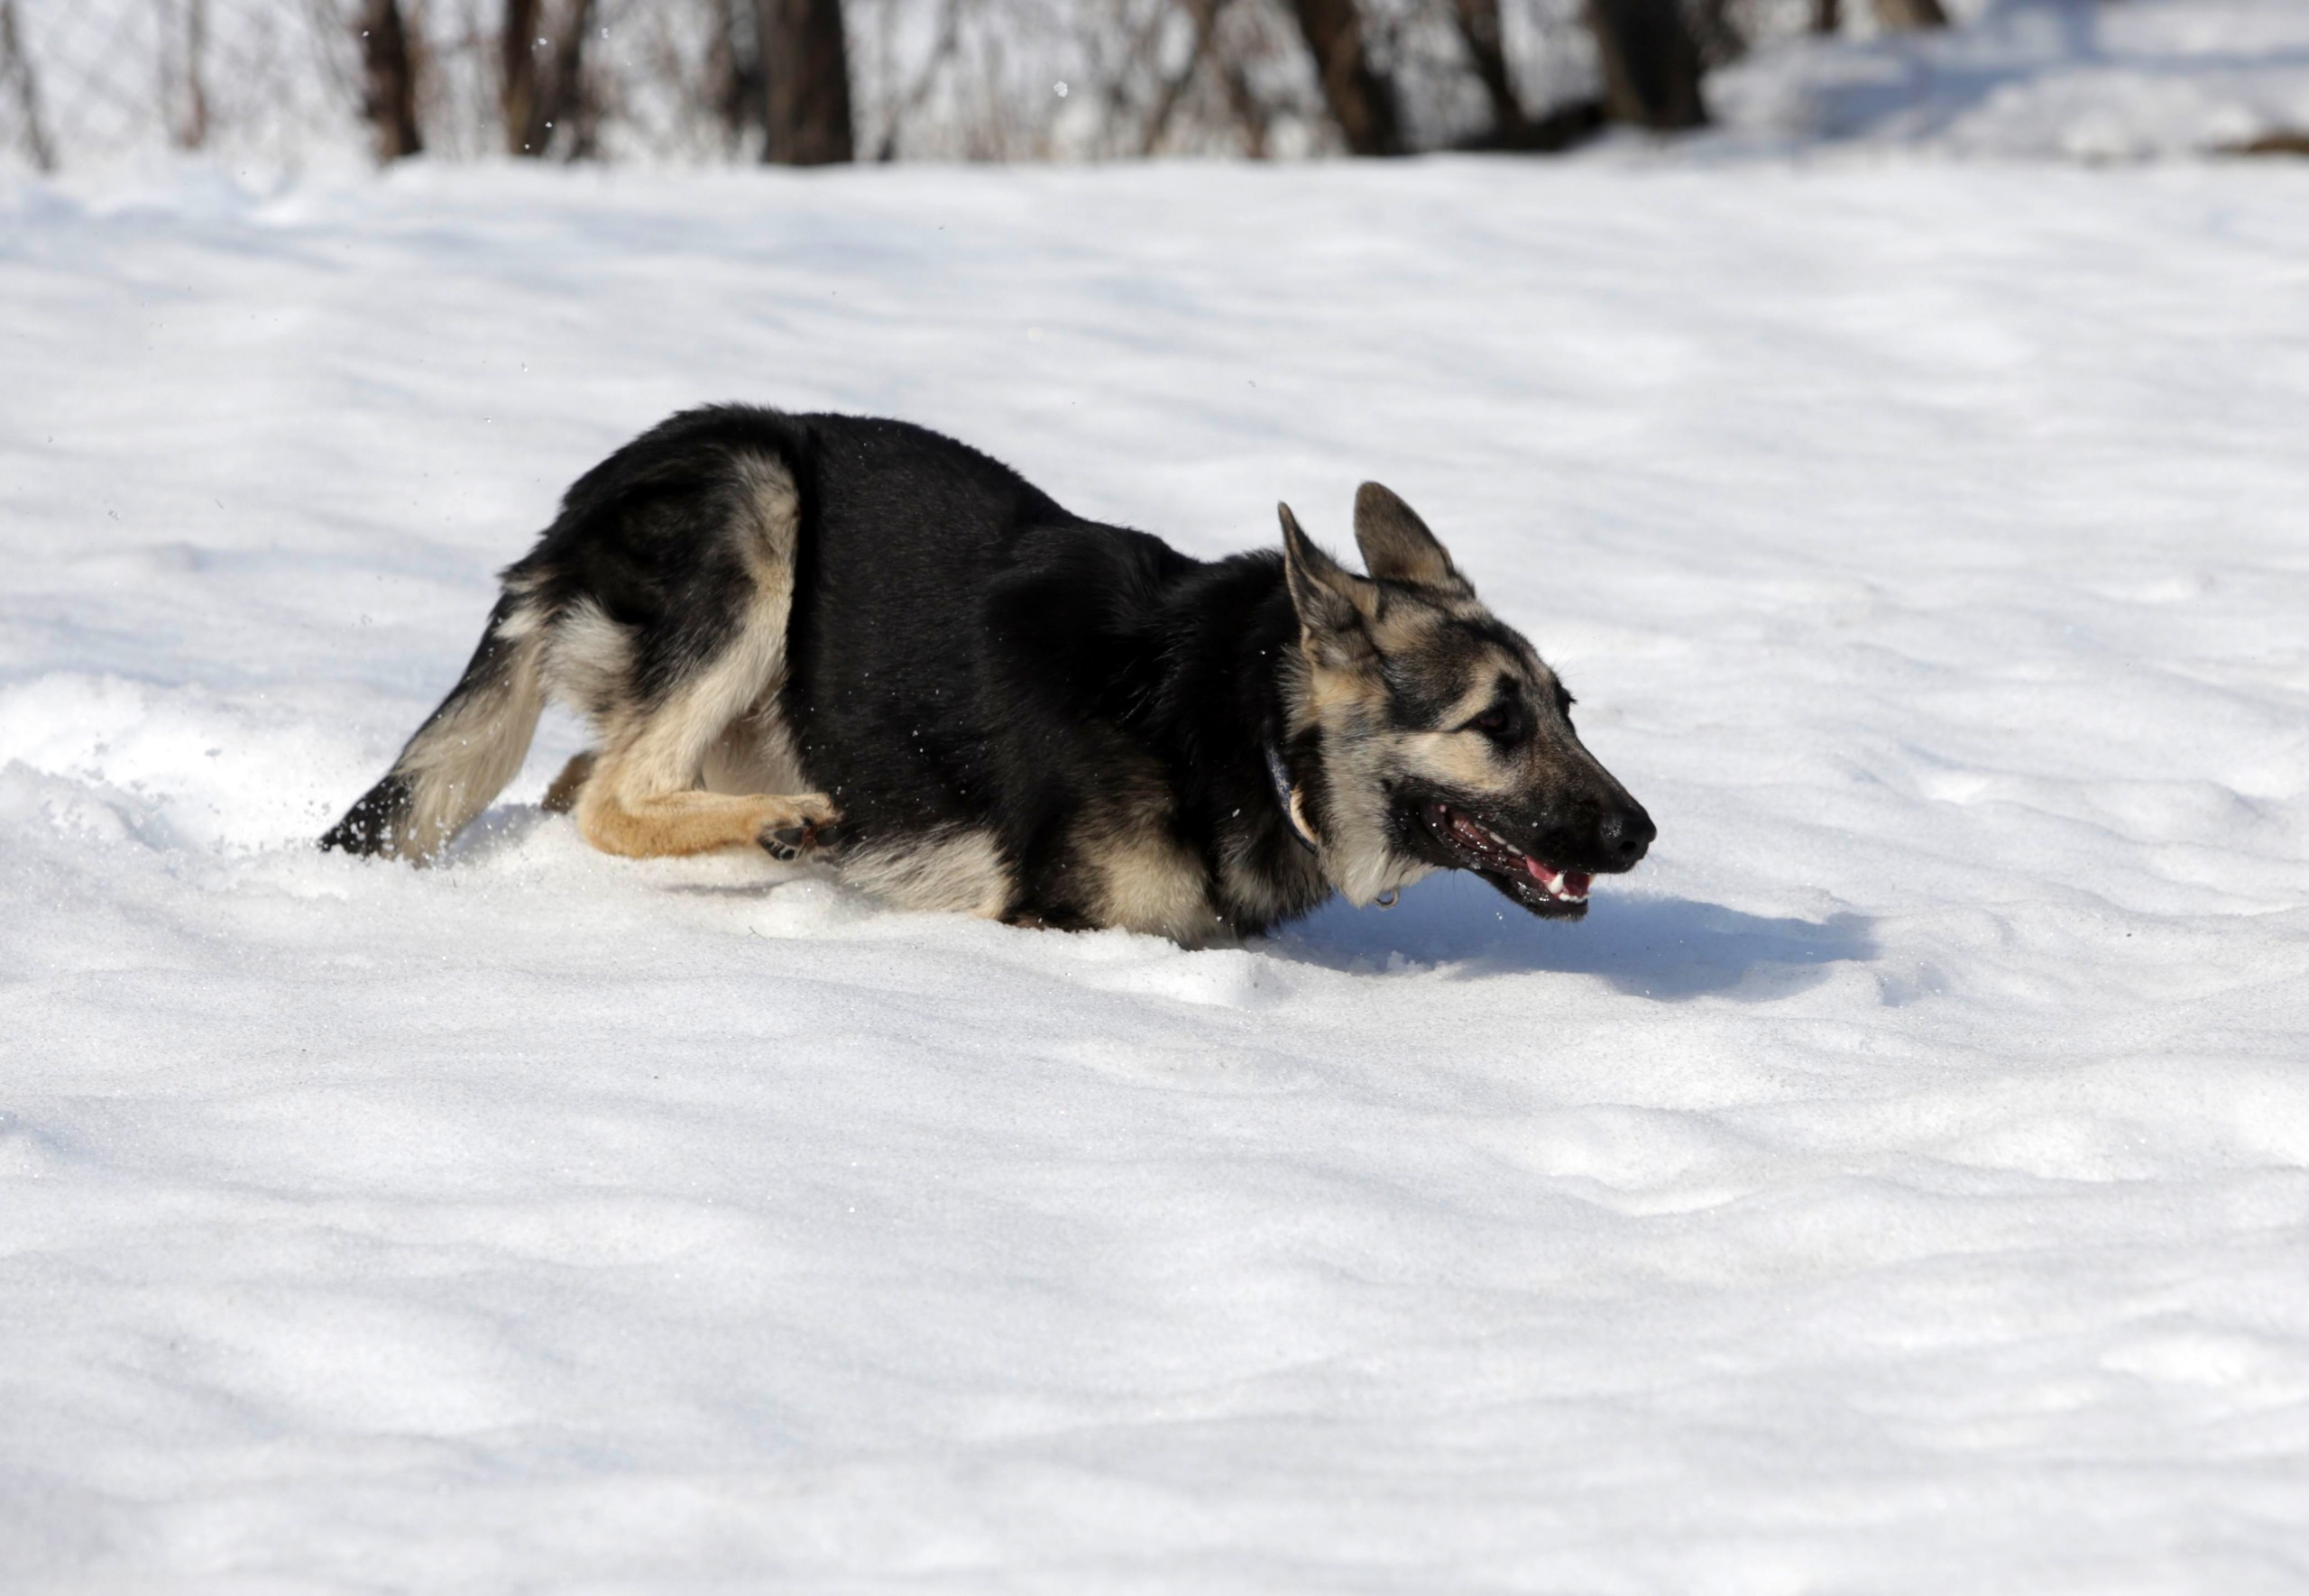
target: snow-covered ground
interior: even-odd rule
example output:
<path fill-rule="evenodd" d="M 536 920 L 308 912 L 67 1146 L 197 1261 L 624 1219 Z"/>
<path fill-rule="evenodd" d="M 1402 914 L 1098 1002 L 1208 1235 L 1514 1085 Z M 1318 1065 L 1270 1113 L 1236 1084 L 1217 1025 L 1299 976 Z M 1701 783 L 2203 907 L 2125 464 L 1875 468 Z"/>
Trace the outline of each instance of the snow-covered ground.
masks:
<path fill-rule="evenodd" d="M 1780 145 L 1803 151 L 1825 144 L 1974 157 L 2045 157 L 2117 161 L 2196 154 L 2232 148 L 2274 133 L 2309 134 L 2309 0 L 1946 0 L 1961 25 L 1944 32 L 1857 38 L 1777 40 L 1706 81 L 1707 100 L 1736 146 Z M 1845 0 L 1863 28 L 1868 8 Z"/>
<path fill-rule="evenodd" d="M 2309 170 L 1549 166 L 1466 161 L 1376 167 L 698 175 L 417 169 L 253 196 L 195 170 L 135 191 L 18 186 L 0 205 L 0 1587 L 14 1591 L 2261 1591 L 2309 1585 Z M 1211 554 L 1271 538 L 1278 496 L 1337 547 L 1364 475 L 1404 491 L 1579 693 L 1587 738 L 1660 822 L 1654 857 L 1576 927 L 1541 925 L 1454 878 L 1228 951 L 893 913 L 755 858 L 644 867 L 591 854 L 534 803 L 576 729 L 552 722 L 524 778 L 447 867 L 426 873 L 317 855 L 309 843 L 455 675 L 508 562 L 575 472 L 671 408 L 728 396 L 906 415 L 1006 456 L 1071 504 Z"/>

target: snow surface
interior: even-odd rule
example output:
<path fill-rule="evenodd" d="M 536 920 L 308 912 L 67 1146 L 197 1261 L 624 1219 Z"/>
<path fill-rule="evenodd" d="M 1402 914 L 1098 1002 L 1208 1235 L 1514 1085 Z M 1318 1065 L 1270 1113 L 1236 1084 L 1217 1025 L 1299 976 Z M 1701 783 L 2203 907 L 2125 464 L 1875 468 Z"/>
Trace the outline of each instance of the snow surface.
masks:
<path fill-rule="evenodd" d="M 2309 171 L 2285 168 L 1660 170 L 1462 161 L 1356 168 L 667 174 L 424 169 L 253 195 L 196 169 L 136 190 L 18 185 L 0 200 L 0 1589 L 35 1591 L 2302 1591 L 2309 1572 Z M 569 478 L 671 408 L 732 397 L 910 416 L 1006 456 L 1068 503 L 1211 554 L 1270 539 L 1279 495 L 1336 546 L 1362 476 L 1403 491 L 1567 675 L 1590 742 L 1660 821 L 1654 857 L 1572 928 L 1535 922 L 1461 877 L 1218 952 L 893 913 L 755 858 L 639 866 L 592 854 L 534 803 L 576 729 L 552 721 L 525 777 L 443 869 L 323 858 L 309 846 L 457 673 L 492 591 Z"/>
<path fill-rule="evenodd" d="M 2309 133 L 2309 0 L 1959 0 L 1949 6 L 1961 24 L 1945 32 L 1776 41 L 1706 79 L 1707 103 L 1740 145 L 1763 139 L 1808 148 L 1821 142 L 1973 157 L 2056 157 L 2122 161 L 2222 150 L 2272 133 Z M 1865 26 L 1867 7 L 1845 5 Z"/>

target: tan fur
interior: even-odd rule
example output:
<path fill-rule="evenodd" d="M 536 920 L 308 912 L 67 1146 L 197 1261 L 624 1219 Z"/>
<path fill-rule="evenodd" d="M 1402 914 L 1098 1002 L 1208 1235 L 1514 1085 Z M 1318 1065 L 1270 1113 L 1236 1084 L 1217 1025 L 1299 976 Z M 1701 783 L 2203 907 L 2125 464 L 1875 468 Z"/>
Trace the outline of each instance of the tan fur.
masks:
<path fill-rule="evenodd" d="M 632 643 L 627 629 L 612 619 L 591 598 L 582 599 L 556 619 L 543 643 L 545 681 L 553 697 L 574 707 L 600 724 L 621 716 L 630 698 Z"/>
<path fill-rule="evenodd" d="M 1507 793 L 1517 786 L 1516 766 L 1501 757 L 1487 738 L 1476 732 L 1449 731 L 1402 734 L 1397 757 L 1403 766 L 1466 792 Z"/>
<path fill-rule="evenodd" d="M 791 735 L 773 689 L 745 714 L 733 720 L 708 748 L 702 766 L 701 784 L 709 792 L 729 793 L 786 793 L 802 790 L 805 782 Z"/>
<path fill-rule="evenodd" d="M 546 702 L 535 648 L 511 617 L 493 635 L 511 651 L 503 676 L 483 690 L 449 700 L 411 739 L 393 767 L 409 781 L 412 806 L 392 841 L 390 853 L 422 863 L 430 859 L 502 789 L 519 769 Z"/>
<path fill-rule="evenodd" d="M 1141 831 L 1115 839 L 1099 856 L 1098 864 L 1102 878 L 1099 906 L 1100 922 L 1151 935 L 1164 936 L 1191 949 L 1227 940 L 1227 929 L 1210 903 L 1203 866 L 1194 854 L 1167 834 Z"/>
<path fill-rule="evenodd" d="M 1515 790 L 1524 778 L 1518 762 L 1503 756 L 1492 741 L 1476 730 L 1459 729 L 1494 702 L 1501 675 L 1520 676 L 1519 663 L 1497 650 L 1488 650 L 1466 669 L 1466 688 L 1444 713 L 1438 730 L 1401 734 L 1400 757 L 1404 767 L 1467 792 L 1506 794 Z"/>
<path fill-rule="evenodd" d="M 1099 922 L 1147 934 L 1164 936 L 1191 948 L 1225 940 L 1227 931 L 1209 901 L 1205 873 L 1199 858 L 1174 838 L 1164 816 L 1150 812 L 1139 817 L 1141 823 L 1099 826 L 1083 850 L 1085 865 L 1098 875 L 1093 910 Z"/>
<path fill-rule="evenodd" d="M 770 831 L 799 826 L 829 824 L 839 817 L 832 802 L 823 794 L 785 796 L 716 794 L 693 791 L 622 797 L 601 783 L 589 784 L 578 801 L 575 814 L 581 834 L 597 849 L 632 858 L 674 857 L 724 848 L 759 846 Z"/>
<path fill-rule="evenodd" d="M 1398 852 L 1390 842 L 1386 782 L 1396 767 L 1403 736 L 1386 725 L 1387 693 L 1375 659 L 1351 668 L 1318 664 L 1309 657 L 1302 674 L 1287 673 L 1287 684 L 1304 683 L 1292 695 L 1292 730 L 1320 729 L 1323 758 L 1316 831 L 1324 874 L 1349 901 L 1363 906 L 1430 873 L 1432 867 Z"/>
<path fill-rule="evenodd" d="M 843 856 L 839 870 L 843 883 L 905 908 L 966 913 L 986 918 L 998 918 L 1006 913 L 1017 889 L 1014 878 L 992 834 L 983 830 L 956 828 L 906 845 L 863 846 Z"/>
<path fill-rule="evenodd" d="M 646 707 L 632 700 L 630 640 L 607 615 L 590 603 L 572 610 L 556 627 L 547 655 L 553 686 L 588 712 L 603 742 L 570 798 L 581 834 L 597 848 L 629 857 L 658 857 L 757 845 L 774 829 L 832 823 L 839 815 L 826 794 L 747 790 L 742 782 L 799 783 L 777 700 L 785 677 L 785 640 L 792 598 L 798 503 L 791 476 L 781 463 L 760 457 L 742 463 L 750 491 L 751 534 L 741 546 L 755 591 L 737 635 L 716 660 L 687 680 L 668 702 Z"/>

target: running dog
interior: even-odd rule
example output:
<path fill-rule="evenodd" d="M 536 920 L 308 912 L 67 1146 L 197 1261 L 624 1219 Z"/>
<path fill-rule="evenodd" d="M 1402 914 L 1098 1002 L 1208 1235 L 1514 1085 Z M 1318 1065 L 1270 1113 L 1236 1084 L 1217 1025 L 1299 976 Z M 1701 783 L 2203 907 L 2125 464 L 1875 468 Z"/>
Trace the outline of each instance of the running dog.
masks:
<path fill-rule="evenodd" d="M 1594 875 L 1630 870 L 1655 838 L 1652 821 L 1577 737 L 1566 690 L 1524 637 L 1493 616 L 1417 514 L 1376 482 L 1358 491 L 1353 527 L 1367 574 L 1357 576 L 1317 546 L 1281 506 L 1282 548 L 1202 563 L 1149 535 L 1076 518 L 1000 463 L 933 431 L 896 421 L 723 405 L 676 415 L 579 479 L 532 553 L 511 566 L 472 663 L 385 775 L 321 840 L 324 848 L 429 860 L 516 775 L 549 699 L 579 711 L 596 738 L 553 783 L 546 801 L 599 849 L 639 858 L 758 847 L 782 859 L 820 857 L 844 880 L 897 903 L 1053 928 L 1122 927 L 1197 946 L 1261 932 L 1339 894 L 1366 905 L 1440 868 L 1471 869 L 1534 915 L 1580 918 Z"/>

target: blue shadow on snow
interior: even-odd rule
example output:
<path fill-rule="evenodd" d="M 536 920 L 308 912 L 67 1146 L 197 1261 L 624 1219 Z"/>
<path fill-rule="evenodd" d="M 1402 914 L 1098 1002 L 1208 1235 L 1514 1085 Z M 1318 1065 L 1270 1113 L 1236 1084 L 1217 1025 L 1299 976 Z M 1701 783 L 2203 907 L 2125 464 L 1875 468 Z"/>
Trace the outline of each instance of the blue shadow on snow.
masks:
<path fill-rule="evenodd" d="M 1752 1001 L 1780 997 L 1819 983 L 1837 963 L 1869 963 L 1880 951 L 1870 919 L 1842 913 L 1822 922 L 1761 916 L 1688 899 L 1620 895 L 1602 880 L 1588 917 L 1577 923 L 1546 922 L 1526 913 L 1476 878 L 1455 872 L 1433 876 L 1405 892 L 1394 910 L 1357 909 L 1338 900 L 1268 940 L 1268 950 L 1279 957 L 1343 968 L 1388 965 L 1395 956 L 1419 964 L 1453 964 L 1464 977 L 1548 972 L 1599 976 L 1622 993 L 1672 1002 L 1721 992 Z"/>
<path fill-rule="evenodd" d="M 1621 894 L 1608 877 L 1601 880 L 1588 917 L 1578 923 L 1545 922 L 1532 916 L 1468 874 L 1439 874 L 1405 891 L 1394 910 L 1357 909 L 1338 899 L 1265 940 L 1265 950 L 1277 958 L 1343 969 L 1388 966 L 1395 959 L 1423 966 L 1449 965 L 1462 977 L 1548 972 L 1599 976 L 1622 993 L 1670 1002 L 1724 992 L 1751 1002 L 1780 997 L 1817 984 L 1835 964 L 1872 962 L 1879 951 L 1871 920 L 1855 913 L 1833 915 L 1824 922 L 1761 916 L 1687 899 Z M 516 848 L 552 817 L 532 805 L 495 806 L 449 847 L 446 862 L 475 863 Z M 670 890 L 721 895 L 765 894 L 781 882 L 680 886 Z"/>

